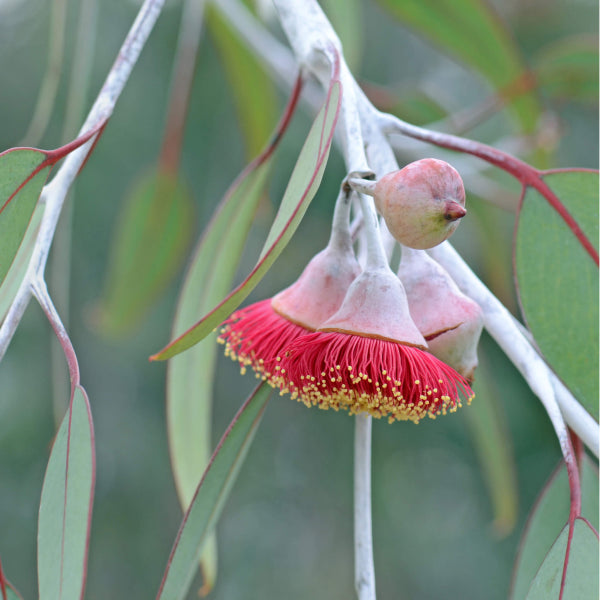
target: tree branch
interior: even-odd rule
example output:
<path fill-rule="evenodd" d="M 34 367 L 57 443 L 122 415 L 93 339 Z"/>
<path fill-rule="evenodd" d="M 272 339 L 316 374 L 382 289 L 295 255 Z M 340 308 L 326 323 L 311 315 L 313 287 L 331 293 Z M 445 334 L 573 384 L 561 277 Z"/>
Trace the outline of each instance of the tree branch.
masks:
<path fill-rule="evenodd" d="M 45 204 L 45 209 L 26 274 L 0 329 L 0 360 L 2 360 L 28 304 L 31 294 L 31 285 L 38 278 L 42 278 L 50 248 L 66 195 L 75 178 L 84 164 L 94 144 L 101 132 L 99 132 L 86 143 L 67 157 L 55 176 L 42 190 L 40 202 Z M 104 123 L 110 116 L 164 4 L 164 0 L 146 0 L 140 10 L 126 38 L 98 96 L 81 129 L 80 135 Z"/>

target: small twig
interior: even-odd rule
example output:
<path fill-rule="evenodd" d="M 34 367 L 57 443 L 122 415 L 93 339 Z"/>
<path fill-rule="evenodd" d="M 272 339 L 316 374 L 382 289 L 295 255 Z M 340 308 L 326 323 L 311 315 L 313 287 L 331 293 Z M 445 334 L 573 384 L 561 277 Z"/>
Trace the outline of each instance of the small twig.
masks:
<path fill-rule="evenodd" d="M 38 234 L 26 274 L 11 306 L 0 328 L 0 361 L 4 355 L 29 302 L 32 282 L 43 276 L 49 251 L 67 192 L 81 168 L 84 164 L 98 134 L 96 134 L 85 144 L 68 156 L 51 182 L 44 187 L 39 201 L 46 205 Z M 145 0 L 127 36 L 100 92 L 81 129 L 82 133 L 91 131 L 109 118 L 164 4 L 164 0 Z"/>
<path fill-rule="evenodd" d="M 371 440 L 372 416 L 358 413 L 355 417 L 354 489 L 354 525 L 355 547 L 355 586 L 359 600 L 376 600 L 373 553 L 371 509 Z"/>

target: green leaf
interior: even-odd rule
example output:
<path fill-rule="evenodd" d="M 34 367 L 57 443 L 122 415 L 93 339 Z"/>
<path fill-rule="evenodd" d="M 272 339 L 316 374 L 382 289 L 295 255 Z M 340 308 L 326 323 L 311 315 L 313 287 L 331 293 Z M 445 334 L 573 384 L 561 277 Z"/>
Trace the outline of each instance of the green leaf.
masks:
<path fill-rule="evenodd" d="M 547 94 L 554 98 L 561 100 L 574 100 L 597 105 L 599 81 L 598 73 L 599 69 L 598 38 L 575 36 L 560 40 L 544 47 L 535 59 L 535 71 L 539 84 Z"/>
<path fill-rule="evenodd" d="M 215 41 L 231 86 L 242 130 L 246 143 L 247 157 L 254 157 L 261 151 L 268 139 L 275 125 L 277 110 L 277 103 L 274 85 L 255 56 L 239 38 L 236 32 L 215 8 L 209 7 L 207 13 L 209 29 Z"/>
<path fill-rule="evenodd" d="M 280 206 L 257 263 L 247 278 L 207 315 L 185 333 L 151 358 L 155 360 L 167 359 L 191 347 L 214 330 L 225 317 L 235 310 L 257 285 L 286 246 L 298 226 L 318 188 L 325 168 L 339 111 L 341 96 L 341 87 L 339 81 L 334 80 L 325 103 L 314 121 L 291 176 Z"/>
<path fill-rule="evenodd" d="M 561 600 L 597 600 L 599 596 L 598 572 L 599 556 L 599 547 L 597 534 L 583 521 L 578 518 L 575 522 L 569 557 L 568 567 L 562 598 L 560 592 L 565 557 L 567 546 L 568 526 L 565 527 L 549 552 L 535 578 L 525 600 L 546 600 L 561 597 Z"/>
<path fill-rule="evenodd" d="M 598 287 L 598 267 L 564 220 L 534 188 L 528 188 L 519 214 L 515 245 L 515 263 L 519 297 L 526 321 L 542 353 L 551 366 L 589 412 L 598 420 Z M 598 248 L 598 174 L 590 171 L 563 171 L 545 174 L 543 179 L 582 230 L 584 235 Z"/>
<path fill-rule="evenodd" d="M 483 355 L 480 358 L 475 380 L 472 387 L 475 393 L 475 399 L 469 409 L 465 413 L 466 419 L 483 472 L 492 503 L 494 517 L 493 528 L 498 535 L 504 537 L 512 531 L 515 525 L 518 509 L 518 500 L 516 474 L 511 440 L 506 425 L 506 419 L 503 412 L 501 399 L 494 384 L 494 378 Z"/>
<path fill-rule="evenodd" d="M 527 80 L 527 71 L 519 50 L 506 27 L 497 15 L 487 3 L 481 0 L 379 0 L 379 3 L 406 24 L 421 34 L 427 39 L 477 71 L 488 80 L 499 93 L 508 97 L 508 105 L 523 132 L 534 132 L 542 108 L 535 94 L 514 89 L 520 87 L 519 83 Z"/>
<path fill-rule="evenodd" d="M 3 282 L 18 251 L 30 221 L 43 187 L 48 177 L 51 167 L 47 160 L 47 153 L 34 149 L 13 149 L 0 154 L 0 283 Z"/>
<path fill-rule="evenodd" d="M 562 462 L 560 467 L 555 471 L 542 491 L 529 517 L 521 540 L 513 576 L 511 600 L 524 600 L 530 585 L 550 548 L 568 519 L 570 507 L 570 494 L 566 468 Z M 598 526 L 599 497 L 598 490 L 598 472 L 596 467 L 588 457 L 584 455 L 581 477 L 582 501 L 582 514 L 597 530 Z"/>
<path fill-rule="evenodd" d="M 197 562 L 205 540 L 214 527 L 249 448 L 259 424 L 271 391 L 267 384 L 261 383 L 240 409 L 229 426 L 216 449 L 192 500 L 190 507 L 184 518 L 171 553 L 158 595 L 156 600 L 170 600 L 183 599 L 191 583 L 197 566 Z"/>
<path fill-rule="evenodd" d="M 4 319 L 21 284 L 27 269 L 44 210 L 44 206 L 38 204 L 34 211 L 21 244 L 6 276 L 0 287 L 0 322 Z"/>
<path fill-rule="evenodd" d="M 264 189 L 271 163 L 269 159 L 251 171 L 228 191 L 201 239 L 186 277 L 177 308 L 173 330 L 175 334 L 181 333 L 189 323 L 198 319 L 223 298 L 231 287 L 248 232 Z M 188 351 L 173 358 L 169 363 L 167 375 L 167 428 L 173 473 L 181 505 L 186 510 L 209 460 L 211 451 L 211 412 L 215 364 L 218 348 L 212 333 Z M 204 575 L 210 580 L 215 578 L 216 544 L 214 540 L 209 546 L 210 551 L 203 553 Z M 212 581 L 205 581 L 205 586 L 212 587 Z M 202 377 L 197 376 L 200 368 L 203 373 Z"/>
<path fill-rule="evenodd" d="M 72 401 L 55 438 L 47 468 L 42 491 L 38 527 L 38 579 L 40 600 L 70 600 L 82 598 L 85 585 L 95 474 L 94 437 L 89 403 L 84 389 L 78 386 L 74 390 Z"/>
<path fill-rule="evenodd" d="M 112 245 L 112 255 L 106 278 L 104 298 L 100 302 L 98 328 L 110 337 L 132 331 L 138 325 L 180 268 L 189 245 L 193 223 L 193 203 L 188 189 L 172 173 L 153 170 L 141 178 L 124 201 L 119 215 Z"/>

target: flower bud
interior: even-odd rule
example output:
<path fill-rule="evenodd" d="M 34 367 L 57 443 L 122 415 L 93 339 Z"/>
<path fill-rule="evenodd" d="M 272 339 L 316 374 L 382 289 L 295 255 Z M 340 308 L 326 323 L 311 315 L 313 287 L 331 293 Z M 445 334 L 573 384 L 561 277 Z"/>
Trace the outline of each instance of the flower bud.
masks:
<path fill-rule="evenodd" d="M 461 218 L 466 215 L 464 185 L 458 172 L 450 165 L 442 160 L 427 158 L 409 164 L 400 170 L 386 174 L 373 185 L 372 192 L 377 209 L 384 218 L 389 231 L 399 243 L 412 248 L 421 249 L 432 248 L 447 239 L 457 228 Z"/>
<path fill-rule="evenodd" d="M 446 271 L 424 252 L 403 248 L 398 274 L 405 287 L 411 315 L 420 331 L 427 341 L 431 353 L 452 367 L 471 382 L 477 363 L 477 347 L 483 325 L 482 311 L 478 304 L 462 293 Z"/>

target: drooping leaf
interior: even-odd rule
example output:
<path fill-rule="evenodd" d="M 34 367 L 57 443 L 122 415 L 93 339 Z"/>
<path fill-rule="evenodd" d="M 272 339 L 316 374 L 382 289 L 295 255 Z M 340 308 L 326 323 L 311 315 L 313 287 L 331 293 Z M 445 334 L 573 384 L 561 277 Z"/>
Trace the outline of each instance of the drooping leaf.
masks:
<path fill-rule="evenodd" d="M 509 107 L 523 132 L 530 132 L 534 130 L 541 112 L 541 107 L 535 94 L 525 89 L 530 78 L 519 51 L 507 28 L 489 5 L 482 0 L 378 0 L 380 4 L 401 20 L 426 38 L 483 75 L 500 95 L 507 99 Z"/>
<path fill-rule="evenodd" d="M 87 567 L 87 560 L 95 475 L 94 434 L 90 409 L 86 393 L 80 386 L 76 386 L 70 407 L 65 416 L 54 441 L 44 480 L 39 513 L 38 532 L 38 579 L 40 600 L 75 600 L 83 597 Z"/>
<path fill-rule="evenodd" d="M 43 187 L 54 164 L 85 143 L 102 129 L 106 121 L 102 121 L 98 125 L 75 140 L 55 150 L 47 151 L 31 148 L 16 148 L 0 153 L 0 285 L 3 282 L 18 251 L 30 221 Z"/>
<path fill-rule="evenodd" d="M 216 335 L 210 334 L 187 352 L 176 356 L 169 363 L 167 375 L 167 426 L 172 468 L 181 505 L 186 511 L 210 457 L 211 449 L 211 421 L 214 372 L 217 352 Z M 184 331 L 186 325 L 201 317 L 225 295 L 231 286 L 248 231 L 263 190 L 271 162 L 261 164 L 228 193 L 202 238 L 187 275 L 178 306 L 173 330 L 176 334 Z M 216 540 L 212 539 L 202 556 L 204 588 L 211 589 L 216 573 Z"/>
<path fill-rule="evenodd" d="M 296 108 L 302 81 L 298 79 L 284 112 L 270 143 L 233 183 L 216 209 L 200 240 L 187 273 L 177 307 L 172 334 L 179 335 L 190 324 L 200 318 L 226 295 L 232 284 L 249 230 L 265 187 L 275 150 L 287 128 Z M 172 467 L 180 502 L 185 512 L 188 507 L 200 479 L 208 463 L 212 449 L 211 440 L 211 421 L 214 369 L 217 352 L 215 336 L 211 334 L 187 352 L 175 357 L 169 363 L 167 374 L 167 425 Z M 203 575 L 203 592 L 209 591 L 216 576 L 216 539 L 214 535 L 207 541 L 201 559 L 201 568 Z"/>
<path fill-rule="evenodd" d="M 207 12 L 207 22 L 220 54 L 232 91 L 246 145 L 246 155 L 251 158 L 257 155 L 265 145 L 274 127 L 277 113 L 277 103 L 274 85 L 255 56 L 239 38 L 236 32 L 215 8 L 210 8 Z"/>
<path fill-rule="evenodd" d="M 41 220 L 44 211 L 44 207 L 38 204 L 34 211 L 21 244 L 5 278 L 0 287 L 0 322 L 4 319 L 17 292 L 21 284 L 29 263 Z"/>
<path fill-rule="evenodd" d="M 257 263 L 246 279 L 209 313 L 194 326 L 151 358 L 155 360 L 167 359 L 191 347 L 206 336 L 250 294 L 286 246 L 298 226 L 318 188 L 326 165 L 339 110 L 341 95 L 341 86 L 338 79 L 332 78 L 332 83 L 325 103 L 315 119 L 295 166 L 274 221 Z"/>
<path fill-rule="evenodd" d="M 504 537 L 513 530 L 516 520 L 518 508 L 517 486 L 514 460 L 511 448 L 511 442 L 504 418 L 501 412 L 502 408 L 499 396 L 493 384 L 493 378 L 484 356 L 480 356 L 475 380 L 473 384 L 476 399 L 465 414 L 485 479 L 492 503 L 494 517 L 493 528 L 498 535 Z"/>
<path fill-rule="evenodd" d="M 570 502 L 568 478 L 565 466 L 563 462 L 553 474 L 537 500 L 527 522 L 521 541 L 513 575 L 511 600 L 523 600 L 527 595 L 529 588 L 545 557 L 567 521 L 569 516 Z M 582 516 L 588 519 L 593 526 L 598 529 L 599 496 L 598 491 L 598 471 L 589 458 L 584 457 L 581 478 L 582 502 Z"/>
<path fill-rule="evenodd" d="M 156 600 L 176 600 L 184 598 L 193 578 L 205 539 L 216 523 L 252 441 L 259 424 L 271 391 L 265 383 L 261 383 L 255 391 L 239 410 L 219 443 L 203 476 L 181 525 Z"/>
<path fill-rule="evenodd" d="M 586 409 L 598 420 L 598 266 L 559 213 L 534 188 L 527 188 L 519 216 L 515 242 L 515 263 L 519 297 L 525 318 L 542 353 L 552 367 Z M 598 174 L 590 171 L 562 171 L 544 174 L 543 179 L 582 230 L 582 235 L 598 249 Z"/>
<path fill-rule="evenodd" d="M 561 100 L 574 100 L 585 103 L 596 105 L 598 101 L 599 65 L 598 38 L 578 36 L 560 40 L 545 47 L 535 58 L 535 71 L 539 84 L 546 93 L 552 97 Z"/>
<path fill-rule="evenodd" d="M 47 164 L 47 156 L 43 151 L 34 149 L 14 149 L 0 154 L 0 284 L 4 280 L 16 255 L 26 231 L 40 195 L 51 169 L 51 164 Z"/>
<path fill-rule="evenodd" d="M 192 234 L 193 204 L 188 188 L 170 172 L 152 170 L 140 179 L 125 200 L 119 216 L 112 246 L 112 256 L 106 279 L 104 299 L 100 302 L 98 327 L 107 335 L 118 335 L 134 329 L 140 322 L 171 280 L 179 271 Z"/>
<path fill-rule="evenodd" d="M 575 522 L 573 536 L 569 553 L 569 560 L 562 598 L 560 594 L 565 555 L 567 548 L 568 526 L 565 527 L 547 555 L 530 587 L 526 600 L 544 600 L 561 598 L 561 600 L 597 600 L 599 596 L 598 570 L 599 558 L 599 545 L 597 536 L 583 520 L 577 518 Z"/>

